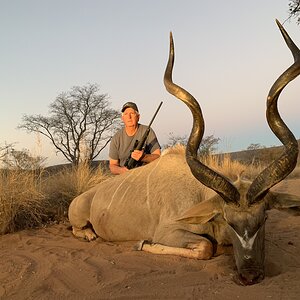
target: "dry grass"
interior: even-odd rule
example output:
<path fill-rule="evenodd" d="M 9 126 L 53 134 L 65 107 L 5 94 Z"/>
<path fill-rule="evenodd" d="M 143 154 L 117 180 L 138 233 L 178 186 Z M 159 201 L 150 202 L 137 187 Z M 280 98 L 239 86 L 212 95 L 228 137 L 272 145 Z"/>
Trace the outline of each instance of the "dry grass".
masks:
<path fill-rule="evenodd" d="M 213 169 L 222 175 L 232 180 L 236 180 L 238 176 L 249 180 L 253 180 L 265 167 L 264 165 L 258 163 L 254 164 L 255 163 L 249 164 L 243 163 L 239 161 L 231 159 L 230 154 L 225 154 L 223 155 L 211 155 L 200 158 L 201 162 Z M 162 155 L 173 154 L 185 155 L 185 146 L 180 144 L 175 145 L 175 146 L 168 148 L 164 150 Z"/>
<path fill-rule="evenodd" d="M 18 171 L 12 170 L 9 171 L 5 170 L 0 170 L 0 234 L 17 230 L 23 228 L 35 226 L 40 223 L 43 215 L 43 209 L 45 198 L 41 188 L 41 173 L 36 174 L 35 172 L 16 170 Z"/>
<path fill-rule="evenodd" d="M 51 221 L 59 221 L 65 218 L 70 201 L 78 195 L 104 180 L 109 176 L 104 176 L 101 169 L 93 170 L 86 164 L 83 164 L 78 167 L 63 169 L 55 174 L 49 175 L 43 170 L 34 172 L 19 170 L 0 170 L 0 234 L 11 232 L 18 230 L 42 225 Z"/>
<path fill-rule="evenodd" d="M 257 165 L 252 164 L 248 165 L 242 163 L 231 159 L 229 154 L 225 154 L 223 155 L 211 155 L 202 159 L 202 162 L 210 167 L 222 175 L 234 181 L 240 176 L 241 177 L 249 180 L 253 180 L 265 167 L 262 165 Z"/>
<path fill-rule="evenodd" d="M 58 222 L 66 219 L 69 205 L 74 198 L 102 181 L 107 180 L 110 176 L 104 174 L 100 167 L 93 171 L 87 164 L 82 164 L 77 167 L 69 168 L 64 168 L 57 172 L 51 174 L 43 170 L 38 171 L 8 170 L 0 170 L 0 234 L 36 226 L 40 226 L 50 222 Z M 251 164 L 247 165 L 231 159 L 229 155 L 212 155 L 202 160 L 203 163 L 209 166 L 218 172 L 234 181 L 240 174 L 244 178 L 251 180 L 255 178 L 264 168 L 264 166 Z M 299 164 L 289 178 L 300 178 L 300 167 Z M 175 151 L 184 152 L 181 147 Z"/>
<path fill-rule="evenodd" d="M 86 191 L 97 184 L 109 178 L 109 176 L 104 174 L 101 168 L 97 168 L 96 170 L 92 170 L 89 166 L 90 165 L 82 163 L 77 167 L 68 168 L 64 168 L 59 172 L 48 177 L 45 181 L 43 185 L 43 190 L 46 197 L 48 201 L 48 205 L 47 209 L 48 213 L 48 216 L 54 219 L 59 220 L 66 217 L 69 204 L 75 197 Z"/>
<path fill-rule="evenodd" d="M 293 177 L 293 179 L 298 178 L 300 178 L 300 164 L 298 164 L 291 174 L 288 176 L 288 179 L 292 179 Z"/>

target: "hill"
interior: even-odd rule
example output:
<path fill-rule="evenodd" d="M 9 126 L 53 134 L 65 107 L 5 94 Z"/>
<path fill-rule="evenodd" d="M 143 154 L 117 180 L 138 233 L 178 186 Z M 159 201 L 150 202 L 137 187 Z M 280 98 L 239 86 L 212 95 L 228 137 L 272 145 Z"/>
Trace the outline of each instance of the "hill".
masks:
<path fill-rule="evenodd" d="M 283 150 L 283 146 L 276 146 L 274 147 L 264 148 L 252 150 L 246 150 L 228 153 L 226 154 L 229 154 L 232 160 L 235 160 L 244 163 L 248 164 L 253 163 L 264 163 L 268 164 L 274 160 L 275 159 L 279 157 Z M 300 152 L 299 150 L 298 159 L 298 164 L 300 164 Z M 300 138 L 298 141 L 298 146 L 300 150 Z"/>

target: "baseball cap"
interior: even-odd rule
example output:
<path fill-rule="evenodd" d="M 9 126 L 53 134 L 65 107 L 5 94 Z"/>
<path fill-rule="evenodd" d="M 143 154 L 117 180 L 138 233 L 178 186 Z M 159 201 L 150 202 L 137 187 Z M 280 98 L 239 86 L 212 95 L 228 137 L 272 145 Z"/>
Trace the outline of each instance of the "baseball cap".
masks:
<path fill-rule="evenodd" d="M 121 112 L 124 112 L 127 108 L 131 108 L 138 112 L 138 108 L 136 104 L 132 102 L 126 102 L 123 106 Z"/>

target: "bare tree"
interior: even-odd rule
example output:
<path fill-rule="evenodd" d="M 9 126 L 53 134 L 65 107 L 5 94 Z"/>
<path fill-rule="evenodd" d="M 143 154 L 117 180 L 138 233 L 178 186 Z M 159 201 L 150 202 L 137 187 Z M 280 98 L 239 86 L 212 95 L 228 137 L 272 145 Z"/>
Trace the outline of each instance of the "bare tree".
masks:
<path fill-rule="evenodd" d="M 174 135 L 173 131 L 172 133 L 171 131 L 169 134 L 167 143 L 163 145 L 163 147 L 164 149 L 170 147 L 177 145 L 177 144 L 186 145 L 188 140 L 188 136 L 186 135 L 181 136 L 179 135 Z"/>
<path fill-rule="evenodd" d="M 220 138 L 216 138 L 212 135 L 203 138 L 200 144 L 198 152 L 200 156 L 206 156 L 212 154 L 216 151 L 217 147 L 216 147 L 220 140 Z M 181 136 L 177 135 L 176 135 L 172 132 L 169 133 L 169 138 L 167 144 L 163 145 L 163 148 L 174 146 L 177 144 L 187 145 L 188 140 L 188 136 L 186 135 Z"/>
<path fill-rule="evenodd" d="M 6 153 L 6 154 L 3 159 L 3 163 L 4 167 L 11 169 L 26 170 L 36 170 L 42 168 L 46 158 L 45 158 L 41 156 L 35 156 L 31 154 L 30 153 L 28 149 L 19 150 L 15 150 L 12 146 Z"/>
<path fill-rule="evenodd" d="M 216 138 L 212 135 L 210 135 L 203 138 L 200 144 L 199 151 L 200 156 L 207 156 L 213 154 L 217 149 L 216 145 L 217 146 L 220 140 L 220 138 Z"/>
<path fill-rule="evenodd" d="M 255 150 L 265 148 L 265 146 L 264 146 L 259 143 L 251 143 L 247 148 L 246 150 Z"/>
<path fill-rule="evenodd" d="M 7 154 L 13 146 L 13 144 L 6 144 L 6 142 L 4 146 L 1 146 L 0 144 L 0 160 L 4 160 L 3 159 Z"/>
<path fill-rule="evenodd" d="M 289 15 L 286 21 L 292 18 L 295 18 L 298 25 L 300 24 L 300 0 L 290 0 L 288 4 L 289 7 L 288 12 Z"/>
<path fill-rule="evenodd" d="M 115 131 L 120 125 L 119 112 L 110 108 L 107 94 L 99 94 L 99 87 L 95 84 L 89 84 L 85 86 L 75 86 L 68 92 L 61 93 L 50 106 L 50 116 L 46 117 L 41 115 L 25 115 L 19 128 L 25 129 L 29 132 L 36 132 L 40 133 L 49 139 L 57 150 L 70 162 L 76 165 L 82 160 L 90 162 L 98 156 L 102 150 L 106 147 Z"/>

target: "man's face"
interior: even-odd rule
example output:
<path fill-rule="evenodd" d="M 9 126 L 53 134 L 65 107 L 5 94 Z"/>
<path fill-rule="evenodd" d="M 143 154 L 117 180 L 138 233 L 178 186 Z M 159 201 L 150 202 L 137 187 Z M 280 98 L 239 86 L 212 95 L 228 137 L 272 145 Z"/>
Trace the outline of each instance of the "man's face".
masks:
<path fill-rule="evenodd" d="M 138 124 L 139 118 L 139 113 L 134 110 L 135 109 L 130 108 L 126 108 L 124 112 L 122 114 L 122 119 L 126 127 L 134 127 Z"/>

